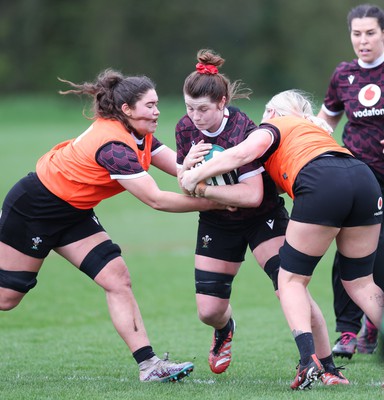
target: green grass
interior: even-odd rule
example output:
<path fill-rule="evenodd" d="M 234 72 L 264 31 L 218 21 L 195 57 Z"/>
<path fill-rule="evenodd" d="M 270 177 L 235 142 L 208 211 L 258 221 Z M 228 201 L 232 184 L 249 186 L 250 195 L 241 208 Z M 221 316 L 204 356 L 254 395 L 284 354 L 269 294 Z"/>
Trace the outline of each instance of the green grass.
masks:
<path fill-rule="evenodd" d="M 195 370 L 190 377 L 177 384 L 140 384 L 137 367 L 129 351 L 114 330 L 109 318 L 103 291 L 54 252 L 47 259 L 39 275 L 39 283 L 15 310 L 0 314 L 0 399 L 103 399 L 107 400 L 134 399 L 294 399 L 379 399 L 383 394 L 381 387 L 383 371 L 377 355 L 355 355 L 351 361 L 344 361 L 347 376 L 351 382 L 349 386 L 325 387 L 317 383 L 312 391 L 292 392 L 288 386 L 294 376 L 298 353 L 269 280 L 248 254 L 233 287 L 232 304 L 238 328 L 233 345 L 233 362 L 227 373 L 216 376 L 210 371 L 206 360 L 213 330 L 198 321 L 194 297 L 193 258 L 197 214 L 170 214 L 153 211 L 126 193 L 101 203 L 95 211 L 115 242 L 120 243 L 132 276 L 134 291 L 140 306 L 152 345 L 159 356 L 168 351 L 171 358 L 195 361 Z M 0 100 L 1 168 L 0 195 L 2 199 L 13 183 L 34 168 L 37 158 L 57 142 L 78 134 L 90 124 L 81 115 L 82 103 L 54 98 L 29 97 Z M 309 288 L 324 312 L 332 341 L 336 338 L 332 305 L 331 271 L 333 247 L 319 265 Z M 168 100 L 160 100 L 161 118 L 157 136 L 174 148 L 174 126 L 184 109 L 183 104 Z M 178 191 L 175 180 L 152 170 L 161 188 Z M 250 114 L 257 122 L 260 114 L 253 114 L 252 104 L 248 104 Z"/>

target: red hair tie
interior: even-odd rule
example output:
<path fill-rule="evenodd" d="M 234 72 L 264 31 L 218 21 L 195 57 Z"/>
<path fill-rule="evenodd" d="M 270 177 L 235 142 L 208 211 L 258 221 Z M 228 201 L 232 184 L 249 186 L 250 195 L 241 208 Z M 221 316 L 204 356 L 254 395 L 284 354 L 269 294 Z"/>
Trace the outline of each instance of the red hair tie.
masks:
<path fill-rule="evenodd" d="M 196 63 L 196 71 L 201 74 L 204 74 L 213 75 L 218 73 L 218 70 L 216 66 L 209 64 Z"/>

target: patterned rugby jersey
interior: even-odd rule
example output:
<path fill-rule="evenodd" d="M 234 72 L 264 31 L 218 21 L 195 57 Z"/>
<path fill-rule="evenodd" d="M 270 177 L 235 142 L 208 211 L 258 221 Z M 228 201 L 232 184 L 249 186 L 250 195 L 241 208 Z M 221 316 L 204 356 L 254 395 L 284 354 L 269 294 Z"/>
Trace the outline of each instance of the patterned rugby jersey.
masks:
<path fill-rule="evenodd" d="M 102 147 L 96 155 L 96 159 L 98 163 L 108 170 L 111 175 L 115 177 L 120 176 L 129 176 L 132 178 L 143 175 L 145 171 L 138 158 L 137 155 L 133 149 L 127 145 L 120 142 L 117 143 L 111 142 Z M 152 156 L 158 153 L 164 146 L 157 138 L 153 136 L 151 151 Z"/>
<path fill-rule="evenodd" d="M 244 113 L 234 107 L 229 107 L 225 111 L 224 120 L 220 129 L 216 133 L 212 133 L 198 130 L 187 115 L 181 118 L 176 127 L 177 163 L 181 168 L 185 157 L 192 146 L 202 140 L 208 143 L 217 144 L 225 149 L 232 147 L 245 140 L 249 133 L 257 129 L 257 125 Z M 254 161 L 237 169 L 238 181 L 262 173 L 264 186 L 264 197 L 260 206 L 256 208 L 240 208 L 235 212 L 231 212 L 224 210 L 218 210 L 206 211 L 205 213 L 211 213 L 226 220 L 241 220 L 260 217 L 280 207 L 284 204 L 283 198 L 278 195 L 275 184 L 265 171 L 259 160 Z"/>
<path fill-rule="evenodd" d="M 378 178 L 384 181 L 384 163 L 383 146 L 379 143 L 384 137 L 384 60 L 380 59 L 376 64 L 370 65 L 363 64 L 356 60 L 349 62 L 343 62 L 338 65 L 333 74 L 326 94 L 322 108 L 328 115 L 335 116 L 344 111 L 348 120 L 344 128 L 342 139 L 346 147 L 358 158 L 370 166 Z"/>

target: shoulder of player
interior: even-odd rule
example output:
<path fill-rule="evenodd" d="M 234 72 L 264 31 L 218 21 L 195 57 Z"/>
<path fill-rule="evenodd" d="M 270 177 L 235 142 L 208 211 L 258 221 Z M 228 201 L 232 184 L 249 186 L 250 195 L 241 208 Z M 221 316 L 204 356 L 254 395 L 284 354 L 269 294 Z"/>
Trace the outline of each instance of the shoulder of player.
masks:
<path fill-rule="evenodd" d="M 229 113 L 228 119 L 230 125 L 235 124 L 239 124 L 239 122 L 243 125 L 245 121 L 248 125 L 251 124 L 255 126 L 257 125 L 254 122 L 246 113 L 242 111 L 238 108 L 236 107 L 230 106 L 228 107 Z"/>
<path fill-rule="evenodd" d="M 344 61 L 338 64 L 335 70 L 334 74 L 342 74 L 359 71 L 360 69 L 359 65 L 358 64 L 357 59 L 355 59 L 351 61 Z"/>

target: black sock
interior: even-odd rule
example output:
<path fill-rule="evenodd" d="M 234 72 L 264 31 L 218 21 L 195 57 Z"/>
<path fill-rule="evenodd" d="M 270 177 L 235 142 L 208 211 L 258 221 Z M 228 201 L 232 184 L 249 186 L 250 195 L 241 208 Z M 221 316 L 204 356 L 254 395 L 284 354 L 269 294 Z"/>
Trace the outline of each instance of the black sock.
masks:
<path fill-rule="evenodd" d="M 324 368 L 325 372 L 331 372 L 336 368 L 334 362 L 332 355 L 331 353 L 328 357 L 323 358 L 319 359 Z"/>
<path fill-rule="evenodd" d="M 151 358 L 151 357 L 155 356 L 155 354 L 151 346 L 145 346 L 137 350 L 133 353 L 133 356 L 137 363 L 139 364 L 144 361 Z"/>
<path fill-rule="evenodd" d="M 232 328 L 232 323 L 233 325 L 232 318 L 230 318 L 227 323 L 224 327 L 220 329 L 216 329 L 216 333 L 217 332 L 219 336 L 224 336 L 224 337 L 228 336 L 229 333 Z"/>
<path fill-rule="evenodd" d="M 300 364 L 304 366 L 308 364 L 310 360 L 311 355 L 315 353 L 315 351 L 313 337 L 312 333 L 308 332 L 298 335 L 295 339 L 296 343 L 300 353 Z"/>

